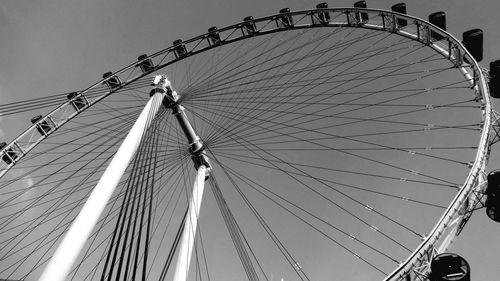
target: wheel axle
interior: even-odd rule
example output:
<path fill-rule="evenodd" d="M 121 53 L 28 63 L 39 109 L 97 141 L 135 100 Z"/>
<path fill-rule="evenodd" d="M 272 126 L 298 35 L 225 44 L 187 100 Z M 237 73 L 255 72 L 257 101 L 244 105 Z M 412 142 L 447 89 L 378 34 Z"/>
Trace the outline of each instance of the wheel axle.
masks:
<path fill-rule="evenodd" d="M 165 75 L 157 75 L 152 83 L 157 86 L 151 91 L 152 93 L 161 92 L 165 93 L 163 104 L 165 107 L 171 109 L 178 121 L 180 126 L 186 137 L 189 145 L 189 150 L 196 169 L 203 165 L 207 168 L 207 173 L 206 178 L 207 180 L 211 167 L 208 157 L 206 155 L 205 148 L 201 140 L 190 123 L 184 111 L 184 107 L 179 104 L 179 96 L 176 92 L 172 90 L 171 83 Z"/>

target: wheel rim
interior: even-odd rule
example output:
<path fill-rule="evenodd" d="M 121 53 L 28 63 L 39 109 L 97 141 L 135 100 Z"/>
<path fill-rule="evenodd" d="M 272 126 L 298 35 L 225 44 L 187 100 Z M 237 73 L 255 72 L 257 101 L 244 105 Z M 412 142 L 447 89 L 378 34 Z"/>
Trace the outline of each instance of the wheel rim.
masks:
<path fill-rule="evenodd" d="M 287 171 L 281 179 L 289 185 L 298 184 L 303 177 L 325 187 L 333 184 L 363 193 L 362 200 L 337 188 L 336 194 L 356 206 L 384 219 L 372 225 L 369 217 L 359 219 L 354 212 L 342 211 L 369 230 L 396 244 L 406 244 L 385 233 L 385 224 L 401 224 L 404 231 L 414 232 L 402 222 L 408 218 L 409 211 L 402 217 L 388 216 L 372 203 L 377 200 L 366 194 L 391 198 L 395 190 L 367 190 L 366 183 L 358 184 L 354 178 L 338 182 L 339 175 L 369 178 L 369 182 L 392 185 L 405 184 L 443 186 L 465 186 L 457 193 L 456 189 L 438 204 L 417 199 L 419 192 L 412 196 L 396 195 L 404 203 L 447 206 L 450 201 L 456 206 L 462 206 L 471 191 L 481 183 L 480 174 L 484 169 L 490 113 L 489 101 L 480 72 L 476 87 L 481 100 L 475 101 L 477 93 L 470 90 L 459 99 L 450 98 L 454 92 L 471 87 L 468 77 L 450 81 L 448 71 L 456 73 L 460 70 L 454 66 L 461 54 L 473 61 L 460 44 L 451 37 L 438 43 L 426 37 L 407 39 L 413 34 L 410 27 L 392 30 L 395 34 L 377 31 L 377 17 L 395 22 L 394 14 L 386 11 L 366 10 L 370 19 L 368 23 L 352 22 L 328 29 L 300 25 L 301 21 L 318 15 L 318 11 L 292 12 L 295 24 L 293 30 L 275 29 L 266 33 L 260 27 L 276 23 L 281 18 L 274 16 L 255 20 L 259 34 L 234 37 L 233 44 L 225 44 L 196 54 L 193 47 L 204 35 L 184 42 L 192 54 L 175 60 L 174 46 L 151 56 L 158 61 L 169 56 L 174 59 L 162 64 L 156 61 L 172 80 L 208 149 L 210 157 L 219 171 L 215 176 L 222 187 L 237 181 L 242 185 L 266 186 L 253 180 L 268 169 Z M 79 115 L 72 125 L 63 125 L 48 138 L 37 141 L 36 150 L 19 161 L 15 166 L 18 171 L 24 162 L 39 163 L 35 156 L 55 148 L 49 141 L 58 137 L 74 139 L 73 146 L 89 148 L 86 143 L 77 142 L 93 132 L 92 138 L 99 138 L 100 156 L 110 153 L 105 146 L 110 143 L 113 131 L 123 133 L 133 116 L 140 108 L 132 104 L 132 100 L 144 103 L 147 98 L 148 82 L 137 68 L 126 68 L 117 72 L 123 83 L 107 95 L 106 86 L 99 82 L 82 93 L 95 105 L 79 113 L 72 113 L 56 120 L 72 120 L 71 114 Z M 366 253 L 360 254 L 352 248 L 343 248 L 343 252 L 388 275 L 392 267 L 376 265 L 367 258 L 373 252 L 390 260 L 393 268 L 408 255 L 389 254 L 375 247 L 384 243 L 371 241 Z M 170 149 L 167 155 L 185 164 L 187 170 L 191 169 L 184 143 L 165 137 L 163 141 Z M 8 176 L 3 178 L 5 194 L 15 194 L 1 205 L 9 207 L 35 202 L 19 197 L 24 193 L 9 189 L 13 184 Z M 401 247 L 404 251 L 434 246 L 441 237 L 429 235 L 426 245 L 420 243 L 421 236 L 434 231 L 425 227 L 415 232 L 418 239 L 408 246 Z M 330 162 L 321 162 L 315 169 L 312 155 L 325 157 L 325 149 L 336 153 L 331 158 L 341 158 L 342 166 L 329 166 Z M 435 232 L 457 217 L 456 212 L 452 214 L 448 208 L 440 219 L 444 209 L 437 208 Z M 290 255 L 294 275 L 307 279 L 310 273 L 303 274 L 312 266 Z M 332 23 L 344 16 L 356 21 L 359 9 L 330 9 Z M 417 263 L 410 258 L 387 279 L 404 277 Z M 340 236 L 356 243 L 363 242 L 354 231 L 344 231 L 352 226 L 342 226 Z M 453 42 L 460 55 L 443 58 L 440 48 Z M 445 174 L 455 174 L 457 162 L 461 166 L 460 179 L 439 177 L 434 173 L 438 166 Z M 440 82 L 433 86 L 410 88 L 430 76 Z M 78 119 L 104 131 L 98 135 L 88 127 L 79 133 Z M 253 178 L 248 178 L 236 171 L 249 165 L 254 165 Z M 294 42 L 284 57 L 277 56 L 283 42 Z M 83 154 L 85 158 L 76 158 L 85 163 L 96 158 L 90 152 L 99 153 L 91 148 Z M 431 135 L 442 130 L 451 131 L 447 140 Z M 416 27 L 430 26 L 414 18 L 398 15 L 398 17 L 414 21 Z M 408 78 L 404 95 L 400 95 L 401 75 Z M 405 136 L 405 145 L 396 145 L 394 134 Z M 364 61 L 376 66 L 376 71 L 359 68 Z M 486 107 L 482 114 L 476 114 L 473 120 L 469 119 L 469 109 L 479 112 L 482 106 Z M 221 33 L 242 29 L 241 25 L 219 29 Z M 364 161 L 387 168 L 378 170 L 368 165 L 358 168 Z M 160 132 L 175 131 L 167 121 Z M 350 134 L 339 134 L 338 129 L 349 125 Z M 14 226 L 13 217 L 5 217 L 4 224 Z M 464 69 L 470 72 L 478 68 L 475 62 Z M 418 165 L 411 164 L 418 157 L 427 159 Z M 98 120 L 95 113 L 111 117 L 107 120 Z M 329 55 L 330 59 L 318 64 L 315 60 Z M 321 171 L 333 173 L 325 178 L 316 174 Z M 445 171 L 441 161 L 454 163 Z M 68 169 L 67 159 L 60 162 L 59 167 Z M 417 56 L 409 55 L 420 51 L 434 52 Z M 292 156 L 281 152 L 284 148 L 295 152 Z M 266 158 L 256 152 L 273 151 Z M 11 257 L 19 245 L 3 255 Z M 293 84 L 286 78 L 295 78 L 305 76 Z M 164 111 L 160 117 L 170 120 L 168 111 Z M 421 40 L 431 40 L 427 47 L 423 47 Z M 340 52 L 344 59 L 335 59 L 335 52 Z M 341 210 L 339 202 L 327 201 Z M 460 150 L 457 160 L 451 150 Z M 336 67 L 339 72 L 331 74 L 330 67 Z M 97 92 L 95 101 L 91 99 L 91 91 Z M 338 99 L 332 100 L 331 91 L 335 91 Z M 428 136 L 413 137 L 419 131 Z M 9 230 L 14 233 L 27 224 Z M 234 69 L 225 74 L 225 65 Z M 286 157 L 293 159 L 277 165 Z M 330 145 L 334 140 L 341 148 Z M 251 76 L 249 70 L 260 70 Z M 427 141 L 433 146 L 420 146 Z M 377 55 L 385 58 L 377 63 Z M 392 162 L 393 157 L 400 159 L 397 163 Z M 60 106 L 59 112 L 70 105 Z M 118 103 L 126 104 L 116 110 Z M 293 93 L 297 88 L 305 92 Z M 281 58 L 288 63 L 280 65 Z M 24 144 L 18 138 L 15 144 Z M 16 178 L 14 169 L 10 176 Z M 90 178 L 87 188 L 92 188 Z M 414 65 L 417 60 L 421 69 Z M 338 44 L 329 47 L 332 41 Z"/>

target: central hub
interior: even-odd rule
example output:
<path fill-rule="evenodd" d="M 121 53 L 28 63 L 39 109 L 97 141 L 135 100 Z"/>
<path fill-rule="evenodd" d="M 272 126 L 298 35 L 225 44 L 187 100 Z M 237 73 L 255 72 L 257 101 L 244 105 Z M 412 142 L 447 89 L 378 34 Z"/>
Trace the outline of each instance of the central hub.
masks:
<path fill-rule="evenodd" d="M 211 168 L 211 167 L 204 148 L 203 143 L 194 130 L 187 117 L 184 111 L 184 107 L 179 104 L 179 96 L 176 92 L 172 90 L 171 84 L 165 75 L 159 75 L 154 78 L 153 84 L 156 87 L 150 92 L 153 94 L 160 92 L 165 94 L 162 104 L 167 108 L 171 109 L 187 139 L 189 146 L 189 151 L 192 156 L 192 159 L 197 170 L 202 165 L 206 167 L 208 172 Z"/>

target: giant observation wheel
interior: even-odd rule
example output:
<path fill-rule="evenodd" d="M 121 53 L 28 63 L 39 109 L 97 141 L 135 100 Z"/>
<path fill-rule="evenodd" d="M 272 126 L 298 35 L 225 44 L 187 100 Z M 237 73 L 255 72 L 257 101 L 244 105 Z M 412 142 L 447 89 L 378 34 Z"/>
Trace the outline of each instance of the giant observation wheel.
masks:
<path fill-rule="evenodd" d="M 324 2 L 315 9 L 295 12 L 283 8 L 279 14 L 261 18 L 246 17 L 242 22 L 222 28 L 211 27 L 206 34 L 187 40 L 177 40 L 169 47 L 149 56 L 145 55 L 121 70 L 106 73 L 102 80 L 82 91 L 2 106 L 3 114 L 32 111 L 38 115 L 48 107 L 59 105 L 49 113 L 34 117 L 30 127 L 0 149 L 0 278 L 22 280 L 188 280 L 372 280 L 466 280 L 469 268 L 462 258 L 446 252 L 474 211 L 486 203 L 486 168 L 494 122 L 487 84 L 480 65 L 482 36 L 479 30 L 468 32 L 462 42 L 442 29 L 443 14 L 432 23 L 407 15 L 404 4 L 394 5 L 392 11 L 367 9 L 362 0 L 353 8 L 329 8 Z"/>

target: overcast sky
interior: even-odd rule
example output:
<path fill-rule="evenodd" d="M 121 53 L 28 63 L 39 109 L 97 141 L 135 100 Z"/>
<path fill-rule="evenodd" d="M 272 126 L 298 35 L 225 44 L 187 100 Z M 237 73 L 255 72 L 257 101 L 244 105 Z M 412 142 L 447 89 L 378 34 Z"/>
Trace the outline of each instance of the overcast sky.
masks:
<path fill-rule="evenodd" d="M 0 103 L 4 103 L 83 89 L 98 80 L 104 72 L 115 70 L 129 64 L 143 53 L 150 53 L 168 46 L 173 41 L 179 38 L 186 39 L 205 32 L 211 26 L 225 26 L 238 21 L 248 15 L 263 16 L 277 12 L 280 8 L 289 7 L 293 10 L 312 8 L 317 3 L 312 1 L 256 0 L 171 0 L 167 1 L 147 0 L 138 1 L 126 0 L 0 0 Z M 462 32 L 474 28 L 482 28 L 485 33 L 485 41 L 483 66 L 487 68 L 490 61 L 500 57 L 500 1 L 496 0 L 416 0 L 407 2 L 408 14 L 423 18 L 432 12 L 445 11 L 448 17 L 447 26 L 449 31 L 460 39 Z M 492 223 L 481 210 L 476 213 L 455 245 L 453 250 L 467 259 L 472 267 L 472 280 L 497 280 L 500 273 L 497 260 L 500 252 L 500 224 Z M 30 115 L 23 120 L 14 120 L 0 117 L 0 141 L 9 141 L 28 127 Z M 489 169 L 500 168 L 500 147 L 494 147 Z M 369 7 L 387 9 L 397 1 L 368 1 Z M 351 6 L 353 1 L 329 1 L 329 6 Z"/>

